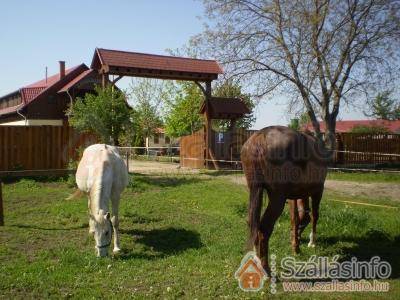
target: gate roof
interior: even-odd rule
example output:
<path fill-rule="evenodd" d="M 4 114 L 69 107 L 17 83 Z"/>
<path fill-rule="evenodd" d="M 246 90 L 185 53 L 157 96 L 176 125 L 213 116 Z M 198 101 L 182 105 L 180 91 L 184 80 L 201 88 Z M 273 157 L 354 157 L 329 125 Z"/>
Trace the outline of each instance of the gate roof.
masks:
<path fill-rule="evenodd" d="M 212 119 L 233 119 L 242 117 L 245 115 L 250 113 L 250 109 L 248 107 L 241 99 L 237 98 L 210 97 L 209 102 L 209 117 Z M 200 109 L 200 113 L 204 113 L 206 109 L 205 100 Z"/>
<path fill-rule="evenodd" d="M 92 61 L 91 68 L 97 70 L 101 73 L 106 73 L 112 75 L 116 75 L 142 77 L 165 79 L 203 81 L 209 81 L 217 79 L 218 75 L 223 73 L 222 69 L 215 60 L 210 60 L 198 59 L 170 56 L 149 54 L 96 48 Z"/>

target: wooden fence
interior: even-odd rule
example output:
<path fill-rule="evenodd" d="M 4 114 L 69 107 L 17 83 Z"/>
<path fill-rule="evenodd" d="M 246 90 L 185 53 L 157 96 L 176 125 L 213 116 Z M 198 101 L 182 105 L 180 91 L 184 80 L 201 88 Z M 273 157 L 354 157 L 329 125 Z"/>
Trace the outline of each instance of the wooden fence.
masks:
<path fill-rule="evenodd" d="M 334 164 L 344 166 L 349 165 L 394 164 L 400 164 L 400 134 L 379 134 L 337 133 L 336 140 L 337 151 L 334 155 Z M 180 147 L 180 157 L 182 166 L 194 168 L 204 168 L 205 146 L 205 140 L 204 131 L 201 130 L 191 135 L 182 137 Z M 236 161 L 240 161 L 240 152 L 243 145 L 252 134 L 257 131 L 241 129 L 236 129 L 230 137 L 222 144 L 217 144 L 214 131 L 211 140 L 211 147 L 214 153 L 214 159 L 219 160 Z M 229 154 L 226 150 L 225 148 L 229 149 Z M 233 165 L 228 163 L 228 166 Z"/>
<path fill-rule="evenodd" d="M 180 162 L 181 166 L 185 167 L 194 168 L 204 168 L 205 146 L 205 137 L 204 130 L 202 129 L 190 135 L 181 137 L 180 142 Z"/>
<path fill-rule="evenodd" d="M 400 134 L 375 134 L 341 133 L 336 136 L 336 141 L 338 151 L 335 155 L 335 163 L 344 165 L 353 164 L 375 164 L 400 163 Z M 395 154 L 395 156 L 387 155 L 389 154 Z"/>
<path fill-rule="evenodd" d="M 92 135 L 79 133 L 71 127 L 63 126 L 0 126 L 0 171 L 23 170 L 37 170 L 60 169 L 66 168 L 70 159 L 76 159 L 78 154 L 76 150 L 81 147 L 85 147 L 89 145 L 97 142 L 97 138 Z"/>

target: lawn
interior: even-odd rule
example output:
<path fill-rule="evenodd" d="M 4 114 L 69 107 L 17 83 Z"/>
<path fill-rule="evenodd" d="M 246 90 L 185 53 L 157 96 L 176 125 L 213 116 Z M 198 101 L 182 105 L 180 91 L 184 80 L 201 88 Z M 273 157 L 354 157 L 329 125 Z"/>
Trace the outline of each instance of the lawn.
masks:
<path fill-rule="evenodd" d="M 350 200 L 345 197 L 329 192 L 324 195 L 318 232 L 317 248 L 307 248 L 307 241 L 302 239 L 301 254 L 296 258 L 306 260 L 313 254 L 328 256 L 340 255 L 341 259 L 348 259 L 353 256 L 365 260 L 377 254 L 391 263 L 393 270 L 389 293 L 288 294 L 283 292 L 279 282 L 277 295 L 271 295 L 267 288 L 257 293 L 246 293 L 241 291 L 233 275 L 238 267 L 245 252 L 247 199 L 247 191 L 245 186 L 232 183 L 223 176 L 194 175 L 157 177 L 137 174 L 132 176 L 129 188 L 124 192 L 121 204 L 121 243 L 123 250 L 120 256 L 100 259 L 94 256 L 94 239 L 88 235 L 87 199 L 64 200 L 74 190 L 65 181 L 43 182 L 28 180 L 5 184 L 3 188 L 6 226 L 0 228 L 0 295 L 4 298 L 138 298 L 142 299 L 163 298 L 205 299 L 210 298 L 298 298 L 302 296 L 337 299 L 400 298 L 400 227 L 399 210 L 348 204 L 329 200 Z M 289 239 L 289 217 L 287 207 L 275 228 L 270 244 L 271 253 L 276 254 L 279 259 L 291 254 Z M 392 202 L 392 206 L 399 206 L 398 202 Z M 380 199 L 369 199 L 374 202 Z"/>
<path fill-rule="evenodd" d="M 336 171 L 328 173 L 327 179 L 338 180 L 352 181 L 361 182 L 391 182 L 400 183 L 400 173 L 380 172 L 374 172 L 376 173 L 368 172 L 363 173 L 349 172 L 343 172 Z"/>

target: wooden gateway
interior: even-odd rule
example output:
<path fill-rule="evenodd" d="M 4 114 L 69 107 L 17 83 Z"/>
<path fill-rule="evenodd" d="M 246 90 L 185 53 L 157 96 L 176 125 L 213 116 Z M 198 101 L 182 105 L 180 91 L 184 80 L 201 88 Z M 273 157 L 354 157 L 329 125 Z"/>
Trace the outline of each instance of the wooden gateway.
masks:
<path fill-rule="evenodd" d="M 236 128 L 236 121 L 251 112 L 242 99 L 236 98 L 206 97 L 200 109 L 199 113 L 204 114 L 205 125 L 203 129 L 189 136 L 182 137 L 180 145 L 181 150 L 180 155 L 180 159 L 182 167 L 201 168 L 209 168 L 218 169 L 227 167 L 230 168 L 238 168 L 240 159 L 240 151 L 243 144 L 253 132 L 240 128 Z M 219 131 L 212 128 L 212 120 L 230 120 L 227 130 Z"/>
<path fill-rule="evenodd" d="M 191 81 L 195 82 L 205 95 L 205 100 L 199 112 L 205 116 L 205 125 L 203 130 L 189 137 L 182 137 L 181 142 L 181 164 L 185 166 L 198 167 L 211 167 L 218 168 L 224 164 L 222 160 L 230 161 L 234 159 L 239 159 L 236 144 L 242 145 L 247 133 L 243 134 L 244 130 L 236 130 L 234 125 L 237 119 L 250 112 L 247 106 L 240 99 L 230 98 L 220 98 L 212 97 L 212 81 L 218 79 L 218 75 L 224 73 L 216 60 L 209 60 L 131 52 L 96 48 L 92 61 L 91 68 L 97 71 L 102 76 L 103 86 L 110 82 L 114 84 L 124 76 Z M 222 133 L 213 131 L 210 124 L 213 119 L 231 120 L 231 125 L 227 132 Z M 116 76 L 112 81 L 110 75 Z"/>

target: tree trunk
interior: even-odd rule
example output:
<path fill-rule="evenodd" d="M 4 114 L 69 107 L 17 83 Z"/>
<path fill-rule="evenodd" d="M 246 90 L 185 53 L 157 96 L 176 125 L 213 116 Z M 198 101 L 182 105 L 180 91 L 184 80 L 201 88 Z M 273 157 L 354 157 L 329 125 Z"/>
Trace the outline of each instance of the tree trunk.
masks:
<path fill-rule="evenodd" d="M 120 145 L 120 143 L 118 137 L 115 137 L 114 140 L 114 146 L 119 147 Z"/>
<path fill-rule="evenodd" d="M 328 150 L 335 150 L 336 148 L 336 140 L 335 133 L 336 121 L 331 118 L 326 120 L 325 121 L 326 128 L 325 131 L 325 145 Z"/>

